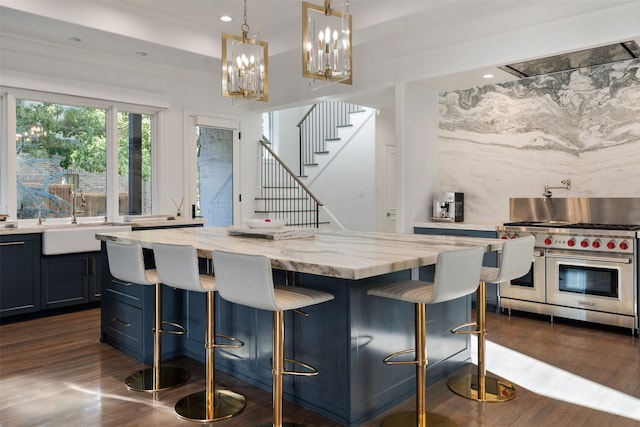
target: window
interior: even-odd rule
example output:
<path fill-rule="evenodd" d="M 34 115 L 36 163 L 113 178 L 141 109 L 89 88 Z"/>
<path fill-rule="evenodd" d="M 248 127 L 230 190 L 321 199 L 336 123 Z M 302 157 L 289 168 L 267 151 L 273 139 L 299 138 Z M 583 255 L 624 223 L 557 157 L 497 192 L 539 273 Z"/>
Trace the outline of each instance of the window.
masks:
<path fill-rule="evenodd" d="M 73 98 L 61 96 L 64 104 L 43 94 L 43 100 L 26 96 L 19 98 L 8 97 L 11 107 L 15 101 L 15 123 L 13 117 L 13 108 L 6 108 L 3 118 L 11 130 L 15 124 L 15 140 L 2 141 L 0 148 L 12 160 L 15 141 L 15 165 L 9 159 L 2 162 L 4 169 L 1 192 L 4 210 L 11 212 L 14 205 L 17 219 L 71 217 L 75 206 L 77 216 L 102 217 L 106 216 L 151 214 L 151 172 L 154 113 L 124 107 L 121 112 L 113 105 L 79 99 L 76 105 Z M 114 121 L 109 117 L 117 117 L 117 129 Z M 113 130 L 108 124 L 114 123 Z"/>
<path fill-rule="evenodd" d="M 68 217 L 72 216 L 74 207 L 84 216 L 106 216 L 106 111 L 101 109 L 16 99 L 16 157 L 17 219 L 33 218 Z"/>

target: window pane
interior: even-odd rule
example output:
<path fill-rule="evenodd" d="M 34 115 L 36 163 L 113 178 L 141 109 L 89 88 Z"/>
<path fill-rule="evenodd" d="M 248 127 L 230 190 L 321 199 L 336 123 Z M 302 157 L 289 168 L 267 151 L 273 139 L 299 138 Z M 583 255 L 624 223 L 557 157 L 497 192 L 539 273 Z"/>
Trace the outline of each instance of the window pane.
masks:
<path fill-rule="evenodd" d="M 126 112 L 118 112 L 118 140 L 119 146 L 118 151 L 119 215 L 148 215 L 152 213 L 151 206 L 151 116 Z"/>
<path fill-rule="evenodd" d="M 26 218 L 71 217 L 75 199 L 76 213 L 80 216 L 106 216 L 106 114 L 104 109 L 100 109 L 25 100 L 16 100 L 17 201 L 17 218 Z"/>

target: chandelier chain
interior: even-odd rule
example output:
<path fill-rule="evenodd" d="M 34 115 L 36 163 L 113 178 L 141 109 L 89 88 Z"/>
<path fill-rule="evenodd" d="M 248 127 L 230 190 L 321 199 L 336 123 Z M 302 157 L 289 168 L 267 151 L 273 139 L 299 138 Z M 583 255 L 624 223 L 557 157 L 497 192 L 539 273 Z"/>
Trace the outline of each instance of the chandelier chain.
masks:
<path fill-rule="evenodd" d="M 244 0 L 244 22 L 242 26 L 241 27 L 242 30 L 245 34 L 249 32 L 250 30 L 250 28 L 248 24 L 247 23 L 247 0 Z"/>

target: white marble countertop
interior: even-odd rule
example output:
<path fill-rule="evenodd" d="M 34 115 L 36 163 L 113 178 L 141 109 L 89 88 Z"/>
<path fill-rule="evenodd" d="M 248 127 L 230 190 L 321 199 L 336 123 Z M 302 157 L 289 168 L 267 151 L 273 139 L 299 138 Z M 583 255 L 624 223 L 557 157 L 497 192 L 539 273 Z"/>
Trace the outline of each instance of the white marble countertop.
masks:
<path fill-rule="evenodd" d="M 430 228 L 447 229 L 475 230 L 482 231 L 496 231 L 496 226 L 503 224 L 497 222 L 483 223 L 478 223 L 456 222 L 438 222 L 426 221 L 424 222 L 413 222 L 412 227 Z"/>
<path fill-rule="evenodd" d="M 79 224 L 71 224 L 69 218 L 57 219 L 45 220 L 42 224 L 38 224 L 36 219 L 0 222 L 0 235 L 30 234 L 41 233 L 46 229 L 55 228 L 69 228 L 111 225 L 115 226 L 120 225 L 130 226 L 134 228 L 142 228 L 166 226 L 171 226 L 178 227 L 187 225 L 202 224 L 206 223 L 206 219 L 188 219 L 162 220 L 123 222 L 124 221 L 109 221 L 105 223 L 103 220 L 90 220 L 78 218 Z M 16 228 L 9 228 L 4 226 L 7 224 L 15 224 Z"/>
<path fill-rule="evenodd" d="M 435 264 L 438 252 L 473 246 L 484 246 L 487 251 L 499 250 L 505 241 L 498 239 L 493 239 L 453 236 L 439 236 L 387 233 L 343 231 L 324 231 L 318 230 L 314 237 L 282 240 L 267 240 L 258 238 L 229 236 L 226 227 L 198 227 L 156 230 L 146 230 L 112 233 L 98 233 L 96 238 L 106 241 L 137 242 L 147 248 L 151 248 L 153 243 L 189 244 L 197 247 L 199 257 L 211 258 L 213 250 L 217 249 L 250 254 L 262 254 L 270 259 L 274 268 L 333 277 L 356 280 L 426 265 Z"/>

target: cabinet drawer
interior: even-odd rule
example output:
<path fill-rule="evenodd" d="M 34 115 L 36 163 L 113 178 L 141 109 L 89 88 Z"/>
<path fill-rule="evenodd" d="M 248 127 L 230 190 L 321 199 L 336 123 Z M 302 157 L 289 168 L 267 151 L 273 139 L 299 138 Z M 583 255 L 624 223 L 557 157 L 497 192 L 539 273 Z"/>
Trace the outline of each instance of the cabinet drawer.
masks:
<path fill-rule="evenodd" d="M 103 290 L 103 295 L 134 306 L 140 308 L 142 308 L 145 285 L 133 284 L 116 279 L 109 276 L 109 280 L 107 280 L 106 285 Z"/>
<path fill-rule="evenodd" d="M 143 322 L 143 316 L 142 309 L 126 304 L 119 303 L 114 301 L 109 298 L 103 298 L 102 303 L 102 325 L 103 333 L 110 336 L 118 341 L 123 346 L 136 353 L 141 352 L 143 344 L 142 328 Z"/>

